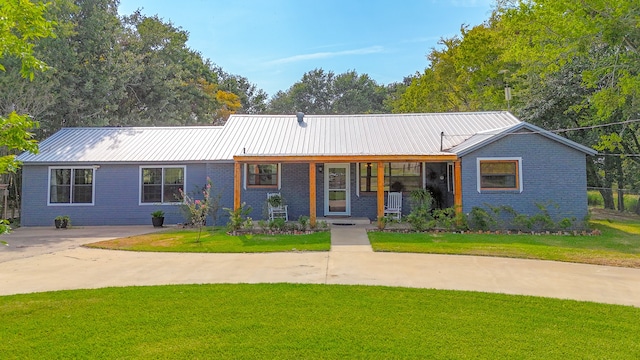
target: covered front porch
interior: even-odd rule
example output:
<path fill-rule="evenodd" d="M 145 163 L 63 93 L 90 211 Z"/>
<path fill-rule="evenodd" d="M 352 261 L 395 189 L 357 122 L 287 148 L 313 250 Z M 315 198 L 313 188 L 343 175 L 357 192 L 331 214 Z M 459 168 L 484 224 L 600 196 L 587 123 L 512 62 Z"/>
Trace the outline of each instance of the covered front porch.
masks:
<path fill-rule="evenodd" d="M 351 219 L 364 217 L 352 213 L 350 199 L 354 191 L 358 198 L 366 196 L 372 200 L 367 207 L 375 206 L 375 215 L 379 225 L 385 210 L 385 191 L 396 191 L 389 182 L 388 164 L 409 162 L 421 164 L 422 189 L 427 181 L 427 170 L 433 168 L 433 164 L 445 164 L 446 173 L 438 176 L 447 177 L 446 182 L 450 185 L 453 204 L 458 212 L 462 210 L 462 198 L 461 163 L 457 156 L 450 154 L 444 155 L 408 155 L 328 156 L 286 156 L 238 155 L 234 156 L 234 208 L 238 209 L 243 201 L 243 191 L 246 191 L 246 175 L 242 172 L 250 164 L 277 164 L 278 171 L 282 168 L 282 173 L 278 173 L 278 182 L 283 177 L 287 177 L 286 164 L 295 164 L 297 170 L 307 168 L 308 175 L 304 177 L 308 182 L 308 190 L 299 197 L 308 197 L 307 209 L 310 222 L 314 225 L 320 219 Z M 349 181 L 355 163 L 355 181 Z M 361 188 L 367 191 L 364 195 L 360 193 Z M 352 189 L 352 183 L 356 184 L 356 190 Z M 295 184 L 299 192 L 301 184 Z M 320 181 L 324 186 L 318 187 Z M 400 188 L 399 191 L 409 192 Z M 281 183 L 277 184 L 279 190 Z M 385 175 L 385 163 L 387 171 Z"/>

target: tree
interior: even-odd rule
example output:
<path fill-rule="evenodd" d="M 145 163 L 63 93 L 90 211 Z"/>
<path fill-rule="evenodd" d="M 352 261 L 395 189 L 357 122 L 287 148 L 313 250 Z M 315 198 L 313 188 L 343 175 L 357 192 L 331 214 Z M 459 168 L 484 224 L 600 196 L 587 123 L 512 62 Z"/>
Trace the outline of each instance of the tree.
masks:
<path fill-rule="evenodd" d="M 21 73 L 24 78 L 34 79 L 34 70 L 45 70 L 46 64 L 34 56 L 33 49 L 36 40 L 53 36 L 53 28 L 55 23 L 46 19 L 47 4 L 39 2 L 35 3 L 28 0 L 2 0 L 0 3 L 0 18 L 4 20 L 0 24 L 0 59 L 10 56 L 19 58 L 21 62 Z M 5 67 L 0 63 L 0 70 L 5 71 Z"/>
<path fill-rule="evenodd" d="M 53 29 L 54 23 L 46 19 L 46 5 L 42 3 L 33 3 L 27 0 L 1 0 L 0 5 L 0 52 L 0 70 L 6 71 L 6 58 L 18 59 L 20 63 L 20 73 L 23 78 L 33 79 L 36 71 L 45 69 L 47 65 L 33 55 L 33 46 L 38 39 L 53 36 Z M 19 164 L 15 159 L 16 152 L 23 151 L 38 152 L 37 142 L 30 131 L 39 125 L 27 115 L 20 115 L 13 109 L 5 109 L 0 116 L 0 144 L 6 151 L 0 158 L 0 174 L 17 171 Z M 8 220 L 2 220 L 0 227 L 0 233 L 5 233 L 9 231 Z"/>
<path fill-rule="evenodd" d="M 255 84 L 250 83 L 247 78 L 237 75 L 228 74 L 221 68 L 214 65 L 213 70 L 217 76 L 220 90 L 232 93 L 238 96 L 242 106 L 236 112 L 247 114 L 257 114 L 264 113 L 267 108 L 267 100 L 268 96 L 262 89 L 258 89 Z"/>
<path fill-rule="evenodd" d="M 440 112 L 494 110 L 498 108 L 505 108 L 503 91 L 505 84 L 502 73 L 514 66 L 501 61 L 501 55 L 504 50 L 504 45 L 500 38 L 497 18 L 493 17 L 486 22 L 470 29 L 466 26 L 461 26 L 460 35 L 441 39 L 439 49 L 433 48 L 428 56 L 429 66 L 422 74 L 416 74 L 404 92 L 391 103 L 393 112 Z"/>
<path fill-rule="evenodd" d="M 568 69 L 578 70 L 581 98 L 565 110 L 574 114 L 579 126 L 602 126 L 589 132 L 598 136 L 590 143 L 605 155 L 593 161 L 590 182 L 596 181 L 610 188 L 615 180 L 621 189 L 633 179 L 638 177 L 638 173 L 626 174 L 638 166 L 629 166 L 630 162 L 640 163 L 640 158 L 635 156 L 627 157 L 619 154 L 636 154 L 640 153 L 638 122 L 640 86 L 640 24 L 640 8 L 635 0 L 587 0 L 578 2 L 566 0 L 533 0 L 528 1 L 506 1 L 501 3 L 500 14 L 505 31 L 503 37 L 511 40 L 504 57 L 522 65 L 517 76 L 529 79 L 527 86 L 531 88 L 542 86 L 551 79 L 560 77 Z M 608 207 L 612 205 L 610 190 L 602 190 Z M 534 84 L 531 79 L 539 79 Z M 572 89 L 578 88 L 572 83 Z"/>
<path fill-rule="evenodd" d="M 294 113 L 301 111 L 310 114 L 331 114 L 380 113 L 388 111 L 384 100 L 389 96 L 391 89 L 379 85 L 366 74 L 359 75 L 353 70 L 336 76 L 334 72 L 330 71 L 326 72 L 322 69 L 315 69 L 304 74 L 301 80 L 289 88 L 286 92 L 280 91 L 273 97 L 269 103 L 267 111 L 271 113 Z"/>

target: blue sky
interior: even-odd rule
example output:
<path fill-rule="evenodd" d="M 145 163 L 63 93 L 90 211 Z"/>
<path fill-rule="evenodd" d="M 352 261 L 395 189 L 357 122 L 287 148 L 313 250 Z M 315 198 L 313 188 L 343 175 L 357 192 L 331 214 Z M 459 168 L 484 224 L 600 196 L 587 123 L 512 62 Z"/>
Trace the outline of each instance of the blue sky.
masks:
<path fill-rule="evenodd" d="M 475 26 L 489 18 L 493 0 L 239 0 L 120 0 L 120 15 L 130 14 L 140 7 L 145 15 L 156 15 L 189 32 L 189 47 L 196 50 L 229 73 L 243 76 L 272 96 L 279 90 L 286 90 L 301 78 L 304 73 L 317 68 L 333 71 L 337 74 L 352 70 L 368 75 L 380 84 L 399 82 L 406 76 L 422 71 L 429 65 L 426 56 L 432 47 L 437 47 L 438 39 L 458 34 L 461 24 Z"/>

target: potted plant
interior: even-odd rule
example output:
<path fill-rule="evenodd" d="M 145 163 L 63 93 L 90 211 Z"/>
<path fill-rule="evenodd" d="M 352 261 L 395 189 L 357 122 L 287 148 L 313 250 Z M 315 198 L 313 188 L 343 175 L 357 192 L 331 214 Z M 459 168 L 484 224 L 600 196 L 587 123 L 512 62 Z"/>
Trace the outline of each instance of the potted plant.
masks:
<path fill-rule="evenodd" d="M 56 229 L 61 229 L 59 228 L 66 229 L 70 224 L 70 217 L 67 215 L 59 215 L 61 216 L 57 216 L 54 220 L 54 222 Z"/>
<path fill-rule="evenodd" d="M 164 211 L 160 210 L 158 210 L 151 213 L 152 217 L 152 223 L 154 227 L 162 227 L 164 222 Z"/>
<path fill-rule="evenodd" d="M 278 194 L 272 194 L 268 199 L 268 203 L 269 203 L 271 207 L 278 208 L 282 206 L 283 202 L 282 196 Z"/>

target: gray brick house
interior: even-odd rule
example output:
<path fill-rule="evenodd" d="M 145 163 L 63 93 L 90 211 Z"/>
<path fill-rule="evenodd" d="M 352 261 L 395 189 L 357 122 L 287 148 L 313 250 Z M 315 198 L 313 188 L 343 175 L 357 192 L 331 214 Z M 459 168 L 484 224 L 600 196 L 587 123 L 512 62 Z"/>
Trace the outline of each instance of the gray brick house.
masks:
<path fill-rule="evenodd" d="M 17 159 L 23 162 L 22 226 L 49 226 L 57 215 L 70 215 L 74 225 L 108 225 L 149 224 L 151 211 L 165 210 L 166 224 L 184 222 L 180 209 L 179 189 L 194 191 L 211 179 L 224 207 L 238 207 L 243 201 L 254 208 L 253 219 L 261 219 L 267 192 L 280 192 L 288 205 L 290 220 L 304 214 L 312 219 L 332 216 L 378 218 L 383 214 L 386 191 L 402 191 L 406 201 L 410 190 L 426 188 L 434 193 L 439 207 L 456 207 L 457 211 L 469 212 L 473 207 L 486 204 L 511 206 L 520 213 L 531 214 L 538 211 L 536 204 L 553 201 L 552 216 L 582 219 L 587 213 L 586 182 L 586 155 L 596 155 L 594 150 L 518 119 L 508 112 L 478 112 L 474 113 L 338 115 L 232 115 L 225 126 L 121 128 L 64 128 L 41 143 L 39 154 L 23 153 Z M 218 223 L 227 222 L 222 216 Z"/>

